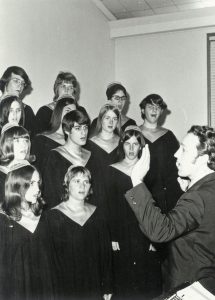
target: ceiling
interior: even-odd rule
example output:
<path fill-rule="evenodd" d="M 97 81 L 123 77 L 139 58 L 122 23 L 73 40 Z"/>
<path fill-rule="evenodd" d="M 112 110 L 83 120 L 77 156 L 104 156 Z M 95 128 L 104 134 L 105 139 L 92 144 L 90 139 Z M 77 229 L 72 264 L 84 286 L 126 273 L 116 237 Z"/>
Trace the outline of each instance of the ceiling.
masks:
<path fill-rule="evenodd" d="M 115 20 L 132 18 L 150 16 L 162 14 L 167 14 L 185 11 L 196 9 L 199 9 L 207 7 L 215 7 L 215 0 L 97 0 L 96 3 L 100 2 L 100 9 L 102 5 L 106 11 L 106 15 L 113 16 L 109 19 Z"/>

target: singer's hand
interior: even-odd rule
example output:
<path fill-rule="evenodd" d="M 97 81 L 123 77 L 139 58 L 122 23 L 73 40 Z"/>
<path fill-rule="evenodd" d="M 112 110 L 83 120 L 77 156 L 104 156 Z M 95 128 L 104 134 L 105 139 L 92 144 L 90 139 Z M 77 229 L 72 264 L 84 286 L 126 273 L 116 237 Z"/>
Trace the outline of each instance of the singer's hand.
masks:
<path fill-rule="evenodd" d="M 140 183 L 141 183 L 148 171 L 150 166 L 150 154 L 149 149 L 147 144 L 146 144 L 142 151 L 142 155 L 133 168 L 132 172 L 131 173 L 131 178 L 133 185 L 134 186 L 135 186 Z"/>

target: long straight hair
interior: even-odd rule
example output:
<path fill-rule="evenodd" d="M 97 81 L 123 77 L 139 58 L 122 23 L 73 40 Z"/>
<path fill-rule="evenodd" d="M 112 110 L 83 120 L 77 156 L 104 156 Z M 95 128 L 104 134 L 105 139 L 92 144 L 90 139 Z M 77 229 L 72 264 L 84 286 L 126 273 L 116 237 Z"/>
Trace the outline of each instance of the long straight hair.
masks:
<path fill-rule="evenodd" d="M 31 165 L 27 165 L 9 172 L 6 177 L 5 184 L 5 196 L 4 200 L 2 204 L 2 208 L 6 214 L 16 221 L 20 220 L 22 216 L 21 210 L 22 202 L 26 202 L 25 195 L 27 191 L 30 186 L 32 176 L 35 171 L 39 173 L 35 167 Z M 35 204 L 29 203 L 29 207 L 36 216 L 40 215 L 42 211 L 42 207 L 43 207 L 45 203 L 43 199 L 39 196 Z"/>

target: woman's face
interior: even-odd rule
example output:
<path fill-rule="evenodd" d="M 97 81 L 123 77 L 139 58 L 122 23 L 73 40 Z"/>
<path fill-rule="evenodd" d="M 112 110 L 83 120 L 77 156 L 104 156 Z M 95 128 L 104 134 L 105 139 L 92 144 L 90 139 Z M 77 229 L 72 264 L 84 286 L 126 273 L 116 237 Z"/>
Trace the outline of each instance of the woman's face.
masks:
<path fill-rule="evenodd" d="M 116 127 L 118 123 L 118 118 L 116 114 L 112 110 L 108 110 L 104 115 L 102 121 L 102 131 L 108 132 L 109 133 L 113 133 L 116 128 Z"/>
<path fill-rule="evenodd" d="M 22 110 L 19 102 L 15 100 L 11 103 L 11 104 L 8 117 L 8 122 L 14 124 L 14 125 L 18 125 L 20 121 L 22 113 Z"/>
<path fill-rule="evenodd" d="M 32 176 L 28 190 L 26 191 L 25 198 L 26 201 L 32 203 L 32 204 L 36 203 L 38 198 L 40 194 L 40 189 L 39 185 L 40 179 L 39 173 L 35 170 L 32 175 Z"/>
<path fill-rule="evenodd" d="M 82 146 L 86 144 L 88 133 L 88 125 L 85 124 L 81 125 L 80 125 L 76 122 L 75 121 L 73 128 L 72 128 L 70 133 L 68 133 L 70 141 L 71 141 L 75 144 L 79 146 Z"/>
<path fill-rule="evenodd" d="M 124 142 L 123 147 L 125 155 L 125 159 L 126 158 L 130 160 L 133 160 L 137 158 L 140 150 L 140 145 L 136 137 L 137 136 L 133 136 Z"/>
<path fill-rule="evenodd" d="M 145 119 L 150 123 L 152 124 L 156 124 L 158 121 L 158 120 L 162 113 L 162 111 L 161 107 L 155 104 L 146 104 L 146 108 L 141 110 L 144 115 L 145 115 Z"/>
<path fill-rule="evenodd" d="M 14 158 L 14 159 L 18 160 L 22 160 L 26 159 L 26 157 L 29 151 L 29 147 L 30 143 L 28 138 L 24 137 L 18 137 L 13 140 Z"/>
<path fill-rule="evenodd" d="M 25 86 L 25 82 L 23 78 L 19 75 L 13 74 L 12 72 L 11 77 L 5 88 L 7 94 L 10 94 L 20 96 Z"/>
<path fill-rule="evenodd" d="M 63 117 L 69 112 L 73 110 L 76 110 L 76 105 L 74 104 L 69 104 L 65 106 L 62 111 L 61 121 L 62 121 Z"/>
<path fill-rule="evenodd" d="M 62 82 L 58 87 L 58 98 L 65 96 L 69 96 L 74 97 L 75 90 L 72 83 L 70 83 Z"/>
<path fill-rule="evenodd" d="M 119 111 L 122 112 L 123 108 L 124 108 L 125 102 L 127 99 L 127 98 L 123 91 L 121 90 L 116 91 L 118 92 L 114 92 L 116 93 L 112 96 L 111 101 L 113 105 L 116 105 Z"/>
<path fill-rule="evenodd" d="M 76 200 L 80 200 L 82 201 L 88 196 L 91 185 L 89 179 L 87 175 L 80 173 L 78 173 L 72 178 L 69 184 L 69 196 L 74 199 Z"/>

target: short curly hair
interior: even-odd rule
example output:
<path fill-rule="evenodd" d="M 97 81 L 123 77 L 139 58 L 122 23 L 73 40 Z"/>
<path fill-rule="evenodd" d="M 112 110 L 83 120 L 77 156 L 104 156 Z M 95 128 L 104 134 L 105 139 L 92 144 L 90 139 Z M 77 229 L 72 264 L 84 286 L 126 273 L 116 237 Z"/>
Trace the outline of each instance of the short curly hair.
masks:
<path fill-rule="evenodd" d="M 193 125 L 188 132 L 189 133 L 191 133 L 198 137 L 199 141 L 199 144 L 197 145 L 198 155 L 200 156 L 206 154 L 209 156 L 208 165 L 208 166 L 210 169 L 215 171 L 215 132 L 213 128 L 208 126 L 205 126 Z"/>

